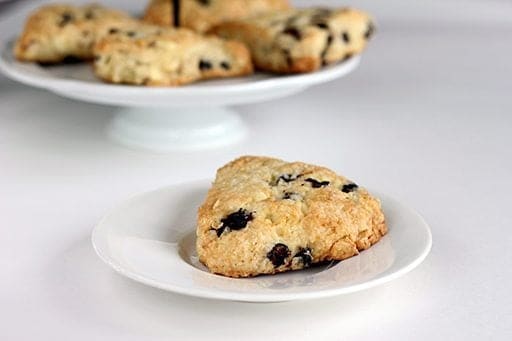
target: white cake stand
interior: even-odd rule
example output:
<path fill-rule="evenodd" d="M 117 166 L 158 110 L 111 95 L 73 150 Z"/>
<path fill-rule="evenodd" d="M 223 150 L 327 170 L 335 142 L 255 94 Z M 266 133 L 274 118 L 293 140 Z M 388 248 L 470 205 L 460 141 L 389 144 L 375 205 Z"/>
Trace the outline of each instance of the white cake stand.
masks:
<path fill-rule="evenodd" d="M 43 67 L 34 63 L 22 63 L 15 60 L 12 54 L 12 43 L 3 44 L 0 61 L 0 70 L 10 78 L 25 84 L 48 90 L 62 96 L 78 100 L 121 107 L 108 127 L 108 135 L 116 141 L 131 147 L 136 147 L 160 152 L 212 148 L 234 143 L 246 135 L 247 129 L 236 112 L 227 106 L 253 103 L 275 99 L 298 93 L 314 85 L 327 82 L 344 76 L 353 70 L 358 66 L 360 59 L 356 57 L 334 66 L 327 67 L 315 73 L 287 76 L 279 76 L 260 73 L 247 77 L 202 82 L 182 87 L 143 87 L 106 84 L 95 78 L 89 65 L 83 64 Z"/>

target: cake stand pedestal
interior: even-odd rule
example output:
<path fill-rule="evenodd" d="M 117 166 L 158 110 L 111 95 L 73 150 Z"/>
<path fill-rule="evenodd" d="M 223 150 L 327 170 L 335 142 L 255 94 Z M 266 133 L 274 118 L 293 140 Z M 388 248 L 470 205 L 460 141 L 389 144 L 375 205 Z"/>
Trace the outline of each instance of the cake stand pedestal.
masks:
<path fill-rule="evenodd" d="M 110 122 L 107 129 L 108 135 L 115 141 L 127 146 L 163 152 L 177 150 L 193 150 L 214 148 L 236 143 L 244 138 L 248 130 L 237 113 L 232 110 L 221 107 L 208 108 L 204 107 L 134 108 L 122 108 Z"/>

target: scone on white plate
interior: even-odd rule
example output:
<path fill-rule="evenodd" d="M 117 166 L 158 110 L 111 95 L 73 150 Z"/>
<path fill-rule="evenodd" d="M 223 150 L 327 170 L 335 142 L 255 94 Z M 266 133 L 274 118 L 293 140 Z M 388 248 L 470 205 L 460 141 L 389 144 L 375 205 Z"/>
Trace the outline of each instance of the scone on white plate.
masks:
<path fill-rule="evenodd" d="M 379 200 L 350 180 L 326 168 L 299 162 L 286 162 L 275 158 L 246 156 L 231 162 L 219 169 L 215 180 L 198 212 L 197 235 L 197 250 L 200 261 L 206 265 L 211 272 L 232 277 L 246 277 L 302 269 L 321 262 L 346 259 L 355 255 L 379 241 L 388 232 Z"/>

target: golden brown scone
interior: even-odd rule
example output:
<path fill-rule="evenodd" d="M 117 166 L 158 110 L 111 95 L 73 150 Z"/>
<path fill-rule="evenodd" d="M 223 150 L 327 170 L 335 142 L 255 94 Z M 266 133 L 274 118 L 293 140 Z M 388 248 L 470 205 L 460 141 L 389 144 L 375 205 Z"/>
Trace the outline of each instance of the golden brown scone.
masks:
<path fill-rule="evenodd" d="M 26 23 L 23 31 L 16 43 L 14 49 L 14 55 L 19 60 L 46 63 L 57 63 L 71 59 L 86 60 L 92 58 L 92 47 L 98 37 L 108 31 L 111 25 L 119 23 L 129 23 L 134 21 L 128 15 L 120 11 L 109 9 L 96 4 L 80 7 L 61 4 L 43 6 L 31 14 Z"/>
<path fill-rule="evenodd" d="M 198 213 L 197 240 L 197 250 L 200 260 L 214 273 L 235 277 L 244 277 L 275 273 L 305 268 L 315 263 L 334 260 L 341 260 L 355 255 L 378 241 L 387 231 L 379 200 L 371 196 L 368 192 L 351 181 L 326 168 L 299 162 L 289 163 L 275 158 L 245 156 L 231 162 L 218 170 L 216 178 Z"/>
<path fill-rule="evenodd" d="M 255 15 L 271 11 L 289 8 L 288 0 L 181 0 L 180 19 L 180 24 L 197 32 L 205 32 L 215 25 L 227 20 L 246 18 Z M 173 15 L 172 0 L 152 0 L 147 7 L 144 19 L 150 23 L 166 26 L 173 25 Z"/>
<path fill-rule="evenodd" d="M 205 79 L 240 76 L 250 74 L 253 70 L 249 52 L 243 44 L 233 41 L 226 41 L 216 37 L 205 37 L 187 29 L 166 28 L 158 26 L 142 24 L 134 28 L 119 29 L 101 39 L 94 47 L 94 71 L 97 76 L 108 82 L 138 85 L 165 86 L 172 86 L 181 85 Z"/>
<path fill-rule="evenodd" d="M 337 9 L 313 8 L 311 9 L 293 9 L 265 14 L 248 19 L 222 23 L 211 30 L 211 32 L 225 38 L 239 40 L 245 43 L 250 49 L 256 67 L 261 70 L 279 73 L 301 73 L 314 71 L 324 66 L 348 59 L 352 56 L 361 52 L 374 31 L 374 24 L 366 13 L 349 8 Z"/>

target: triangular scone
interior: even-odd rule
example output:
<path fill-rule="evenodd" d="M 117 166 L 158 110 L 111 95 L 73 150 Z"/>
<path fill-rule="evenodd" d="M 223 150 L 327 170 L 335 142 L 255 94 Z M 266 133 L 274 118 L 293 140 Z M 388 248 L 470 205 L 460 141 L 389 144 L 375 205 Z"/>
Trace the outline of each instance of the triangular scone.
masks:
<path fill-rule="evenodd" d="M 41 7 L 29 16 L 23 30 L 14 47 L 14 54 L 18 60 L 46 63 L 56 63 L 73 60 L 86 60 L 92 58 L 92 48 L 97 39 L 108 31 L 111 25 L 123 23 L 133 23 L 134 19 L 130 18 L 126 13 L 94 4 L 80 7 L 69 5 L 52 4 Z"/>
<path fill-rule="evenodd" d="M 192 29 L 197 32 L 204 32 L 215 25 L 228 20 L 240 19 L 271 11 L 287 9 L 289 6 L 288 0 L 181 0 L 179 14 L 181 26 Z M 149 4 L 143 19 L 149 23 L 166 26 L 173 25 L 173 0 L 153 0 Z"/>
<path fill-rule="evenodd" d="M 263 157 L 245 156 L 229 163 L 218 170 L 216 178 L 198 214 L 197 239 L 197 250 L 200 261 L 206 265 L 211 272 L 233 277 L 244 277 L 275 273 L 305 268 L 315 263 L 334 260 L 341 260 L 355 255 L 378 241 L 387 231 L 379 200 L 371 196 L 368 192 L 351 181 L 326 168 L 299 162 L 288 163 L 278 159 Z"/>
<path fill-rule="evenodd" d="M 225 38 L 239 40 L 245 43 L 250 49 L 256 67 L 262 70 L 279 73 L 300 73 L 314 71 L 323 66 L 345 60 L 362 51 L 374 31 L 374 24 L 366 13 L 349 8 L 337 9 L 315 8 L 311 9 L 292 9 L 265 14 L 248 19 L 223 23 L 212 29 L 211 32 Z"/>
<path fill-rule="evenodd" d="M 253 69 L 249 51 L 242 43 L 234 41 L 228 41 L 212 36 L 204 36 L 187 29 L 166 28 L 147 24 L 141 24 L 128 30 L 120 29 L 106 36 L 97 43 L 94 48 L 94 71 L 97 76 L 108 82 L 139 85 L 172 86 L 185 84 L 205 79 L 240 76 L 252 73 Z"/>

